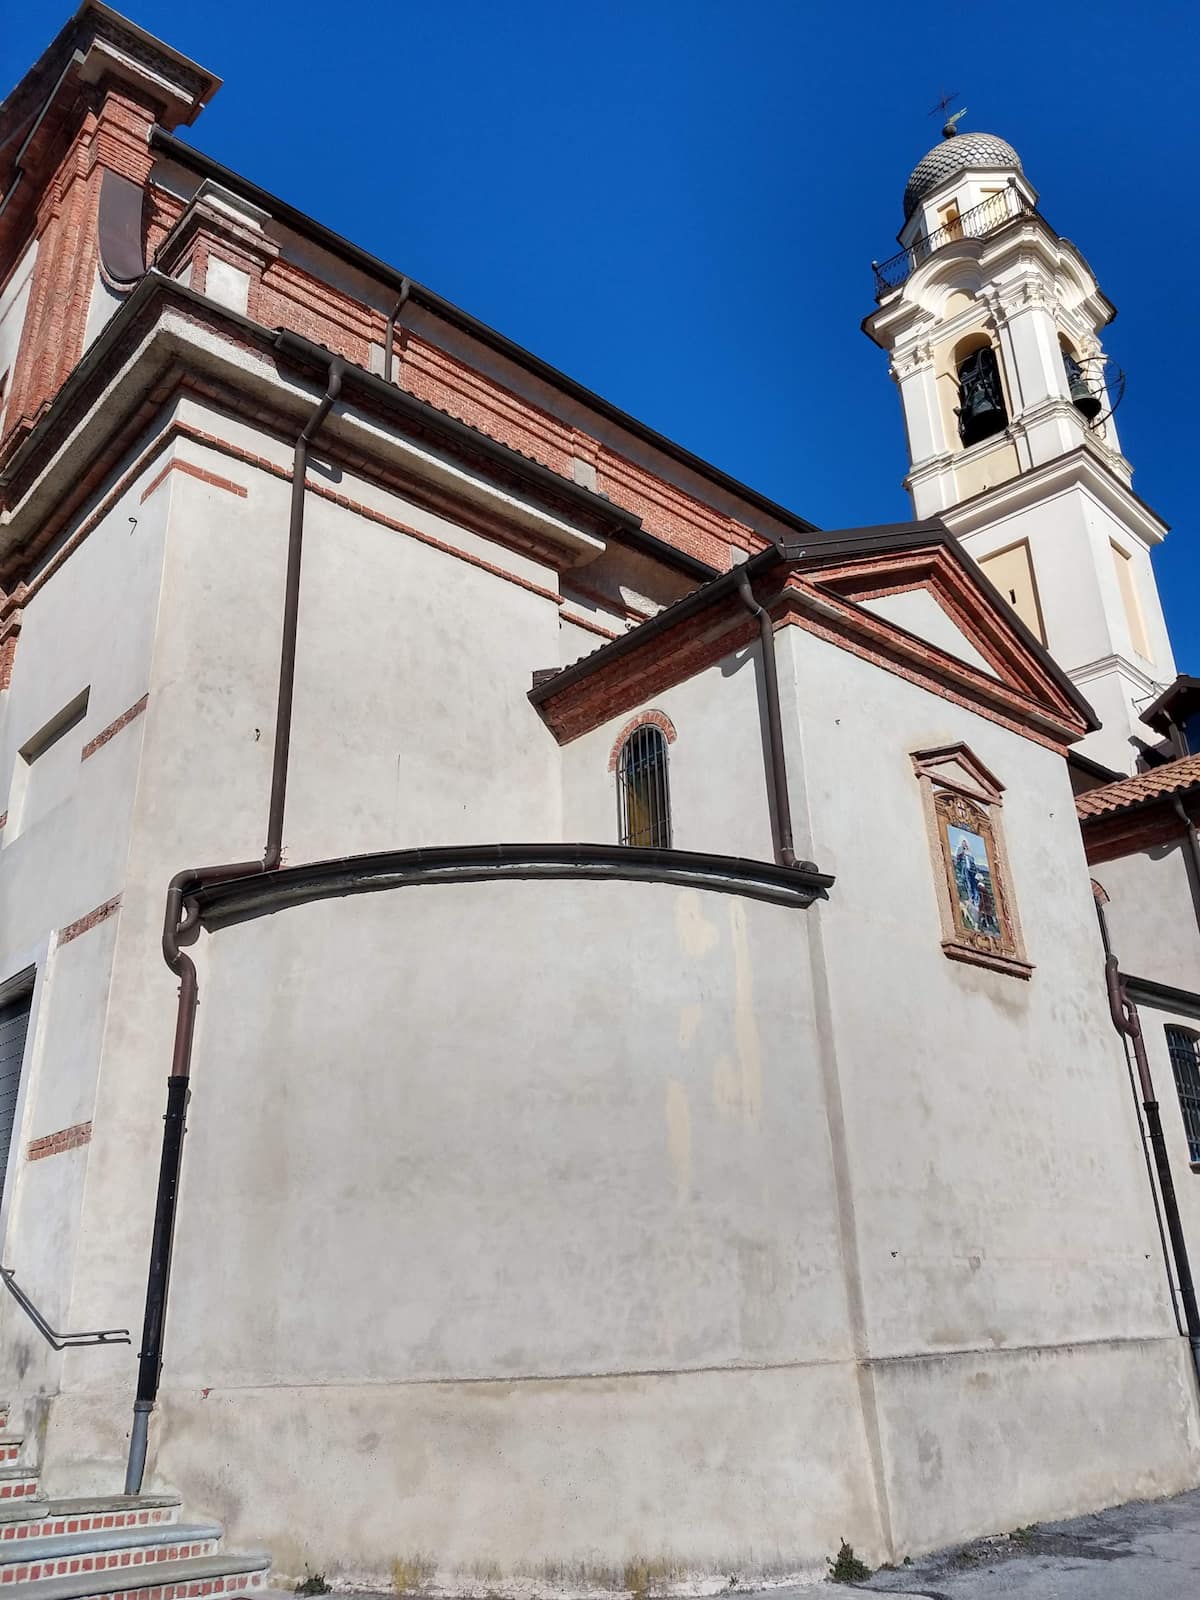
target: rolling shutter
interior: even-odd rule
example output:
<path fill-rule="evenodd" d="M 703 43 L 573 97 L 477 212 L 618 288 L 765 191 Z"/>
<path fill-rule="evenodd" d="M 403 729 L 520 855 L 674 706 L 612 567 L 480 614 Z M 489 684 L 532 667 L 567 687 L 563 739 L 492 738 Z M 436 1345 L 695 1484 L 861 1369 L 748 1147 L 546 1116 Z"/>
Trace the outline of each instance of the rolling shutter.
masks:
<path fill-rule="evenodd" d="M 3 1188 L 13 1131 L 22 1061 L 31 1008 L 32 994 L 28 991 L 14 999 L 0 1004 L 0 1198 Z"/>

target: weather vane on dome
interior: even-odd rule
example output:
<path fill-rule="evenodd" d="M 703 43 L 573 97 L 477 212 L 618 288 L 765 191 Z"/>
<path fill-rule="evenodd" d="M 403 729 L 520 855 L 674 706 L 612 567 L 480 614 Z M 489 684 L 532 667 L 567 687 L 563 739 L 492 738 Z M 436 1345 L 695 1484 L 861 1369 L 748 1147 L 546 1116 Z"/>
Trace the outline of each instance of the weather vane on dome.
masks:
<path fill-rule="evenodd" d="M 950 107 L 958 97 L 958 91 L 948 92 L 943 91 L 942 95 L 928 114 L 933 115 L 940 113 L 945 119 L 942 130 L 943 136 L 948 138 L 957 134 L 957 124 L 966 113 L 968 108 L 963 107 L 951 115 L 947 115 Z"/>

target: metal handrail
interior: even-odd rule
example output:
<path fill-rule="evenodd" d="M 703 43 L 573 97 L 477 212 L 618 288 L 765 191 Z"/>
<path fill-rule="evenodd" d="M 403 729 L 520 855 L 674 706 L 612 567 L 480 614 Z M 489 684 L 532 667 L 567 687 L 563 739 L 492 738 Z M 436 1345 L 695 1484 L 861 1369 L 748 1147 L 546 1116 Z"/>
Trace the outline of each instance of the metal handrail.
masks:
<path fill-rule="evenodd" d="M 60 1333 L 51 1327 L 43 1315 L 26 1293 L 17 1283 L 14 1270 L 0 1266 L 0 1275 L 9 1291 L 39 1332 L 56 1351 L 70 1348 L 117 1343 L 131 1344 L 129 1329 L 109 1329 L 75 1333 Z"/>
<path fill-rule="evenodd" d="M 877 300 L 901 286 L 916 268 L 938 250 L 961 239 L 982 237 L 1023 213 L 1036 214 L 1036 207 L 1013 185 L 1009 185 L 882 263 L 872 262 Z"/>

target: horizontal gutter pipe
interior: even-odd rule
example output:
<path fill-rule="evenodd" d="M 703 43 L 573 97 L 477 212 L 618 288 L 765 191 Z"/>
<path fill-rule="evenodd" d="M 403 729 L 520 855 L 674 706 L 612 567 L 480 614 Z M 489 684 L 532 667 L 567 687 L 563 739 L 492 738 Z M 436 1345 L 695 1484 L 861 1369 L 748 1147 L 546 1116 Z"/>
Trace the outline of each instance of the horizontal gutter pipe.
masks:
<path fill-rule="evenodd" d="M 1105 961 L 1105 977 L 1111 1017 L 1115 1028 L 1132 1046 L 1165 1220 L 1174 1259 L 1176 1277 L 1193 1364 L 1200 1385 L 1200 1317 L 1185 1236 L 1162 1126 L 1159 1102 L 1156 1096 L 1137 1007 L 1130 998 L 1115 955 L 1109 948 Z M 1100 917 L 1107 944 L 1107 934 L 1104 919 Z"/>
<path fill-rule="evenodd" d="M 739 599 L 758 623 L 766 708 L 766 734 L 773 801 L 772 813 L 775 856 L 780 865 L 793 868 L 796 863 L 780 701 L 773 625 L 769 613 L 755 600 L 749 575 L 744 564 L 735 569 L 735 585 Z"/>
<path fill-rule="evenodd" d="M 124 1491 L 128 1496 L 141 1493 L 148 1443 L 149 1419 L 156 1402 L 163 1362 L 163 1338 L 166 1318 L 198 996 L 196 965 L 181 947 L 181 941 L 193 935 L 200 923 L 195 893 L 208 883 L 273 873 L 280 867 L 293 704 L 306 474 L 309 447 L 340 394 L 343 362 L 330 356 L 325 391 L 298 436 L 295 444 L 274 751 L 268 812 L 267 839 L 262 859 L 182 870 L 168 885 L 162 941 L 163 960 L 179 979 L 178 1007 L 160 1158 L 137 1385 Z"/>
<path fill-rule="evenodd" d="M 391 383 L 393 379 L 393 351 L 397 322 L 411 294 L 411 282 L 406 276 L 401 283 L 399 299 L 388 317 L 385 338 L 383 376 L 385 382 Z"/>

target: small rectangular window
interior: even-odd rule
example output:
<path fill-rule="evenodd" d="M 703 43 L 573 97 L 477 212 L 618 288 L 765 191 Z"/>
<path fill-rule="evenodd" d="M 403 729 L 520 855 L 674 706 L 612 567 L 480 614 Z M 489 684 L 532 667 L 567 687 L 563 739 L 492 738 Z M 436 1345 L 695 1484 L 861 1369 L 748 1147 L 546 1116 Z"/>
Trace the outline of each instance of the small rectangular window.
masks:
<path fill-rule="evenodd" d="M 1200 1165 L 1200 1037 L 1180 1027 L 1167 1025 L 1165 1032 L 1186 1134 L 1190 1162 Z"/>

